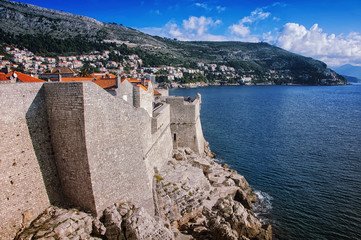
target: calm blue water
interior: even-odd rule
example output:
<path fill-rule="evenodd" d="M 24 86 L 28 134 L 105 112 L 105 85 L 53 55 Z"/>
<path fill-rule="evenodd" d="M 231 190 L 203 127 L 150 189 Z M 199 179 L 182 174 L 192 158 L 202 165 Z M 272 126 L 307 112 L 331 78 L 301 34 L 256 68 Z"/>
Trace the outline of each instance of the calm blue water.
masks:
<path fill-rule="evenodd" d="M 226 163 L 246 177 L 251 186 L 270 202 L 267 206 L 270 212 L 269 220 L 273 225 L 277 239 L 318 239 L 361 239 L 361 85 L 327 87 L 313 86 L 229 86 L 171 90 L 170 95 L 193 96 L 198 92 L 202 94 L 201 118 L 205 137 L 210 143 L 211 149 L 217 154 L 217 158 Z"/>

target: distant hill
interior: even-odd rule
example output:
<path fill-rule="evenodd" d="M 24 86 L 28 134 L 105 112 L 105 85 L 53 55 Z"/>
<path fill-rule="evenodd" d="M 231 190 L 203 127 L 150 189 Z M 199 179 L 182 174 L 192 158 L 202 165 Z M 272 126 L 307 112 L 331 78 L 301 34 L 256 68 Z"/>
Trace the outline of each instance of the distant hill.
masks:
<path fill-rule="evenodd" d="M 309 84 L 313 85 L 328 84 L 342 84 L 346 82 L 345 78 L 329 69 L 325 63 L 295 54 L 274 46 L 264 43 L 224 42 L 187 42 L 147 35 L 137 30 L 113 23 L 103 23 L 91 18 L 39 7 L 33 5 L 20 3 L 4 0 L 0 0 L 0 45 L 10 44 L 26 48 L 39 55 L 57 55 L 80 54 L 96 50 L 116 49 L 122 53 L 135 53 L 145 60 L 145 66 L 173 65 L 182 66 L 195 66 L 190 63 L 199 62 L 222 64 L 234 67 L 238 73 L 245 76 L 252 75 L 256 82 L 263 82 L 272 81 L 277 84 Z"/>
<path fill-rule="evenodd" d="M 344 75 L 342 75 L 346 78 L 347 82 L 354 83 L 361 83 L 361 79 L 355 77 Z"/>
<path fill-rule="evenodd" d="M 348 64 L 344 65 L 341 65 L 343 66 L 332 68 L 340 74 L 343 75 L 355 77 L 359 79 L 361 79 L 361 66 L 355 66 Z"/>

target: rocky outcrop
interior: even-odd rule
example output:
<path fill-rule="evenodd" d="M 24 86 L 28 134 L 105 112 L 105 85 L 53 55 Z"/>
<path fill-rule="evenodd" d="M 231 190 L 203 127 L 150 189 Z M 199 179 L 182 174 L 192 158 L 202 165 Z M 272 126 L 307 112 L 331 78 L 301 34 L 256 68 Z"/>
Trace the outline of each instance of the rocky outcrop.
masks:
<path fill-rule="evenodd" d="M 55 207 L 50 207 L 42 214 L 35 220 L 32 223 L 29 228 L 25 230 L 14 239 L 18 239 L 75 239 L 97 239 L 90 236 L 93 230 L 93 222 L 95 219 L 89 214 L 80 211 L 75 209 L 63 209 Z"/>
<path fill-rule="evenodd" d="M 240 175 L 226 165 L 221 166 L 208 156 L 200 156 L 195 154 L 189 149 L 176 149 L 173 154 L 174 158 L 158 172 L 158 180 L 156 184 L 156 188 L 158 200 L 158 209 L 160 217 L 169 222 L 171 228 L 175 232 L 179 231 L 184 234 L 190 235 L 196 239 L 272 239 L 272 233 L 271 226 L 263 226 L 259 219 L 253 213 L 253 203 L 257 201 L 256 196 L 243 176 Z"/>
<path fill-rule="evenodd" d="M 163 168 L 158 170 L 154 180 L 155 216 L 152 216 L 142 208 L 127 202 L 118 203 L 105 209 L 102 216 L 98 219 L 88 214 L 75 209 L 63 209 L 52 207 L 48 209 L 32 223 L 30 227 L 18 235 L 17 239 L 112 239 L 116 240 L 157 239 L 161 240 L 174 239 L 223 239 L 227 240 L 242 239 L 267 240 L 272 238 L 272 230 L 270 225 L 263 225 L 253 212 L 253 204 L 257 199 L 245 178 L 227 166 L 218 164 L 210 157 L 211 153 L 209 149 L 202 157 L 196 154 L 188 148 L 174 150 L 173 157 Z"/>

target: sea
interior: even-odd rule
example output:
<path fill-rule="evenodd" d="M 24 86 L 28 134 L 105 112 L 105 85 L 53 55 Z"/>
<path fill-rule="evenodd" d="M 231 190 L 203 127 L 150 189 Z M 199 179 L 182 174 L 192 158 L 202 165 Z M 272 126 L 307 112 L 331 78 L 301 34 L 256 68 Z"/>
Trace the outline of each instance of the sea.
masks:
<path fill-rule="evenodd" d="M 244 175 L 262 202 L 262 207 L 257 209 L 257 215 L 266 223 L 272 224 L 275 239 L 324 240 L 361 239 L 361 85 L 348 85 L 346 86 L 218 86 L 170 90 L 170 95 L 194 97 L 196 93 L 202 94 L 201 119 L 204 135 L 219 162 L 228 164 L 232 168 Z"/>

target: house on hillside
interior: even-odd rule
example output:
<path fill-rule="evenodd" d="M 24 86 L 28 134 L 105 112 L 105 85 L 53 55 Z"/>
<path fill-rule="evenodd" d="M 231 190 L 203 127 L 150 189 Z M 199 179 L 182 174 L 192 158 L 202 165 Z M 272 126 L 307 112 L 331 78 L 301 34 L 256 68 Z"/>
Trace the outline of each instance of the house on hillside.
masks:
<path fill-rule="evenodd" d="M 48 79 L 52 81 L 59 81 L 59 78 L 68 77 L 75 77 L 76 75 L 75 71 L 72 68 L 68 67 L 56 67 L 48 70 L 42 74 L 39 75 L 41 76 L 39 77 Z"/>

